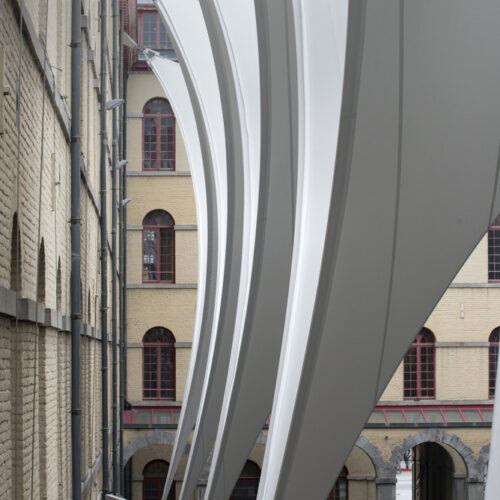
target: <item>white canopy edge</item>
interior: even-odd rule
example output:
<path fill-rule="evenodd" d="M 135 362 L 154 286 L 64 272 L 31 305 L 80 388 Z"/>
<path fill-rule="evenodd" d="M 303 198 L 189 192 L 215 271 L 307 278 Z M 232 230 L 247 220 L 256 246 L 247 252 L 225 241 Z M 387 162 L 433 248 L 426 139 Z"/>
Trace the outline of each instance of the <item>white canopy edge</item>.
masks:
<path fill-rule="evenodd" d="M 240 341 L 235 340 L 233 353 L 238 355 L 232 359 L 235 368 L 234 377 L 226 386 L 227 411 L 219 427 L 217 457 L 214 457 L 206 498 L 224 498 L 228 497 L 267 417 L 271 407 L 285 317 L 286 299 L 290 274 L 295 208 L 295 188 L 297 181 L 296 139 L 298 126 L 296 110 L 290 108 L 290 103 L 296 100 L 295 92 L 296 74 L 290 59 L 284 58 L 276 46 L 284 44 L 293 56 L 295 52 L 294 34 L 286 30 L 286 18 L 272 2 L 259 1 L 255 3 L 258 34 L 261 88 L 269 90 L 261 95 L 262 125 L 262 151 L 260 169 L 261 173 L 258 212 L 258 224 L 252 273 L 251 290 L 243 333 Z M 268 32 L 266 20 L 268 15 L 278 17 L 279 28 Z M 239 353 L 235 350 L 239 343 Z"/>
<path fill-rule="evenodd" d="M 246 67 L 256 55 L 250 51 L 245 54 L 249 61 L 244 61 L 238 51 L 245 48 L 245 44 L 227 45 L 225 35 L 229 26 L 220 23 L 213 2 L 202 2 L 201 6 L 204 13 L 217 71 L 223 107 L 227 149 L 227 168 L 230 193 L 228 200 L 228 260 L 226 264 L 226 276 L 223 286 L 223 305 L 218 332 L 211 339 L 206 373 L 196 426 L 191 445 L 191 451 L 184 477 L 180 498 L 189 498 L 213 449 L 224 398 L 224 390 L 227 380 L 234 335 L 239 331 L 246 315 L 246 309 L 249 295 L 250 275 L 253 260 L 257 214 L 256 210 L 259 178 L 258 163 L 260 159 L 260 123 L 258 66 Z M 232 5 L 233 14 L 240 15 L 239 9 L 246 7 L 242 5 Z M 249 92 L 258 98 L 249 103 L 244 101 Z M 244 80 L 239 79 L 236 68 L 245 75 Z M 251 69 L 257 70 L 257 74 L 251 74 Z"/>
<path fill-rule="evenodd" d="M 253 0 L 236 1 L 228 0 L 201 3 L 208 29 L 211 34 L 215 60 L 219 60 L 221 71 L 219 80 L 226 78 L 231 80 L 225 84 L 232 87 L 236 104 L 232 109 L 234 118 L 228 122 L 233 125 L 229 140 L 236 142 L 235 136 L 241 141 L 240 158 L 235 158 L 243 167 L 245 197 L 243 231 L 242 260 L 240 287 L 234 332 L 225 389 L 223 395 L 221 413 L 205 497 L 221 498 L 219 492 L 212 493 L 213 475 L 218 468 L 221 457 L 221 441 L 227 435 L 226 418 L 230 402 L 230 397 L 238 362 L 239 353 L 251 290 L 251 277 L 254 256 L 259 196 L 260 164 L 260 85 L 257 35 Z"/>
<path fill-rule="evenodd" d="M 296 219 L 292 268 L 283 341 L 271 419 L 258 498 L 274 498 L 277 480 L 283 458 L 297 393 L 316 298 L 327 226 L 334 171 L 337 139 L 339 130 L 347 24 L 347 0 L 333 3 L 329 0 L 320 0 L 313 2 L 306 0 L 294 0 L 293 5 L 297 45 L 298 91 L 299 113 L 299 158 Z"/>
<path fill-rule="evenodd" d="M 148 57 L 148 63 L 159 81 L 174 111 L 181 133 L 186 150 L 193 183 L 197 216 L 198 254 L 198 282 L 195 319 L 193 334 L 193 350 L 197 351 L 200 340 L 202 321 L 205 304 L 205 297 L 207 290 L 206 276 L 207 272 L 207 250 L 209 234 L 207 224 L 207 202 L 204 167 L 196 122 L 191 102 L 180 66 L 178 63 L 163 57 Z"/>
<path fill-rule="evenodd" d="M 221 306 L 226 257 L 227 203 L 226 154 L 221 102 L 213 58 L 198 0 L 157 0 L 157 7 L 174 43 L 194 109 L 205 169 L 212 169 L 215 193 L 209 206 L 209 220 L 215 216 L 217 227 L 217 239 L 213 251 L 217 253 L 217 259 L 215 283 L 211 280 L 208 284 L 212 293 L 205 300 L 213 300 L 212 311 L 209 311 L 206 327 L 202 332 L 198 345 L 193 345 L 191 360 L 184 396 L 184 400 L 177 431 L 168 474 L 162 498 L 166 498 L 193 428 L 199 408 L 208 354 L 210 339 L 218 327 Z"/>
<path fill-rule="evenodd" d="M 372 409 L 409 346 L 449 284 L 499 211 L 498 180 L 500 121 L 500 67 L 498 60 L 500 5 L 494 0 L 455 4 L 442 0 L 431 2 L 403 2 L 396 0 L 375 0 L 371 2 L 350 2 L 346 63 L 341 122 L 333 191 L 317 296 L 291 423 L 283 445 L 283 461 L 273 469 L 277 477 L 275 490 L 260 493 L 260 498 L 325 498 Z M 274 414 L 270 425 L 278 427 Z"/>

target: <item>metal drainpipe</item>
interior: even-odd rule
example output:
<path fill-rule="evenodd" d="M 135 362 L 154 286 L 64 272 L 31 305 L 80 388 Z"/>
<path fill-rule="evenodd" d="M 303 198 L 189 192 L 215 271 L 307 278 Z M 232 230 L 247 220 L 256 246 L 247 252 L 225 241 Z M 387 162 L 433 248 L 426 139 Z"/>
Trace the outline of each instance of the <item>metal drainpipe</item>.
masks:
<path fill-rule="evenodd" d="M 116 106 L 112 109 L 112 200 L 111 204 L 112 216 L 111 244 L 112 248 L 111 252 L 112 262 L 111 268 L 112 272 L 112 313 L 111 317 L 112 339 L 112 491 L 117 492 L 119 479 L 118 470 L 118 440 L 117 407 L 118 394 L 117 385 L 117 267 L 117 159 L 118 137 L 117 114 L 118 110 Z M 118 59 L 117 55 L 118 49 L 118 0 L 112 0 L 112 36 L 113 40 L 112 55 L 112 99 L 117 99 L 118 95 Z"/>
<path fill-rule="evenodd" d="M 128 354 L 127 341 L 127 263 L 127 207 L 123 206 L 123 238 L 124 242 L 123 247 L 123 259 L 124 263 L 123 274 L 123 331 L 124 353 L 123 365 L 124 383 L 124 405 L 127 400 L 127 379 L 128 375 L 127 366 L 127 358 Z M 127 158 L 127 101 L 126 99 L 127 91 L 128 71 L 124 71 L 123 84 L 123 96 L 125 97 L 125 101 L 122 107 L 123 119 L 123 134 L 124 140 L 122 145 L 123 153 L 123 158 Z M 122 191 L 122 195 L 125 200 L 127 197 L 127 165 L 124 165 L 121 172 L 123 185 Z"/>
<path fill-rule="evenodd" d="M 72 461 L 72 499 L 81 500 L 81 411 L 80 378 L 81 306 L 80 276 L 81 272 L 81 223 L 80 200 L 80 155 L 81 149 L 80 126 L 80 85 L 81 21 L 81 0 L 72 0 L 71 63 L 71 142 L 70 146 L 71 164 L 71 326 L 72 331 L 71 358 L 71 439 Z"/>
<path fill-rule="evenodd" d="M 106 81 L 107 77 L 106 64 L 107 30 L 107 0 L 101 0 L 101 51 L 100 56 L 101 72 L 100 76 L 101 98 L 101 108 L 100 112 L 101 128 L 100 182 L 100 191 L 101 267 L 101 346 L 102 368 L 102 451 L 103 463 L 102 481 L 103 495 L 109 492 L 109 480 L 108 411 L 108 368 L 107 353 L 108 345 L 107 330 L 108 286 L 107 267 L 107 204 L 106 187 L 107 165 L 107 145 L 106 114 Z"/>
<path fill-rule="evenodd" d="M 123 251 L 124 240 L 123 227 L 123 168 L 118 172 L 119 178 L 119 246 L 120 250 L 119 259 L 119 340 L 120 345 L 119 356 L 119 494 L 124 495 L 124 477 L 123 434 L 124 402 L 124 385 L 123 364 L 124 356 L 123 321 L 123 297 L 124 293 L 123 286 L 123 272 L 124 268 Z M 119 96 L 124 99 L 123 90 L 123 44 L 122 40 L 123 32 L 123 13 L 120 17 L 119 44 L 119 81 L 120 85 Z M 124 159 L 123 150 L 123 145 L 124 141 L 123 128 L 124 119 L 123 114 L 123 106 L 120 114 L 119 127 L 120 132 L 119 139 L 119 155 L 120 159 Z"/>

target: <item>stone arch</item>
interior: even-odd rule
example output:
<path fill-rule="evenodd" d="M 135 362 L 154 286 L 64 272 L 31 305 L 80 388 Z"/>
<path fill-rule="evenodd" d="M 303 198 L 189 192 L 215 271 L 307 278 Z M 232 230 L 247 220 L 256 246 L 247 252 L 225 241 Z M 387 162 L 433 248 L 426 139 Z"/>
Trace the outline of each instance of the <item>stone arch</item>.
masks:
<path fill-rule="evenodd" d="M 374 480 L 376 477 L 376 470 L 375 465 L 371 457 L 363 449 L 356 445 L 355 445 L 351 451 L 344 464 L 350 475 L 357 476 L 364 476 L 365 478 Z"/>
<path fill-rule="evenodd" d="M 486 475 L 487 467 L 489 462 L 490 444 L 491 443 L 488 443 L 481 448 L 477 462 L 482 467 L 482 471 L 484 479 L 486 479 Z"/>
<path fill-rule="evenodd" d="M 371 443 L 369 439 L 365 436 L 361 435 L 356 442 L 355 445 L 366 453 L 366 455 L 370 458 L 375 469 L 376 475 L 378 477 L 385 477 L 393 475 L 395 476 L 395 469 L 392 471 L 388 471 L 388 464 L 383 458 L 382 454 L 379 448 Z"/>
<path fill-rule="evenodd" d="M 484 473 L 482 465 L 474 458 L 474 454 L 471 448 L 464 444 L 462 440 L 457 436 L 446 432 L 440 429 L 433 428 L 423 430 L 418 433 L 406 437 L 401 444 L 397 446 L 393 449 L 391 457 L 387 463 L 389 470 L 393 470 L 394 476 L 399 462 L 405 451 L 425 442 L 433 442 L 446 445 L 458 453 L 458 454 L 464 462 L 468 473 L 468 480 L 481 481 L 484 479 Z M 444 448 L 449 451 L 447 447 Z"/>
<path fill-rule="evenodd" d="M 170 432 L 157 429 L 144 435 L 132 439 L 123 450 L 124 463 L 127 463 L 129 460 L 136 452 L 145 447 L 158 444 L 174 446 L 175 436 Z M 188 454 L 190 448 L 188 443 L 183 453 Z"/>

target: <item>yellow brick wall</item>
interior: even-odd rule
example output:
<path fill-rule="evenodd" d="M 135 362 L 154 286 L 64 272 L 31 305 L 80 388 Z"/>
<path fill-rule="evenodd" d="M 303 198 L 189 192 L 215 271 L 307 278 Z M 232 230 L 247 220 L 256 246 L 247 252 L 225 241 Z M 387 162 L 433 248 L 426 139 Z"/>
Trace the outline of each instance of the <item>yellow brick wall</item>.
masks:
<path fill-rule="evenodd" d="M 188 342 L 192 340 L 192 333 L 194 325 L 194 319 L 196 300 L 196 289 L 168 289 L 164 290 L 152 289 L 130 289 L 128 293 L 128 307 L 129 311 L 128 330 L 128 342 L 141 342 L 146 331 L 155 326 L 162 326 L 172 331 L 177 342 Z"/>
<path fill-rule="evenodd" d="M 128 177 L 127 196 L 133 200 L 127 208 L 128 225 L 141 225 L 144 218 L 151 210 L 162 209 L 170 213 L 174 219 L 175 225 L 185 225 L 196 224 L 196 212 L 194 200 L 194 195 L 191 178 L 189 177 L 159 177 L 141 176 L 141 177 Z"/>
<path fill-rule="evenodd" d="M 70 171 L 69 140 L 65 126 L 58 113 L 50 90 L 43 84 L 40 63 L 36 60 L 26 26 L 19 46 L 19 20 L 14 9 L 14 1 L 0 2 L 0 44 L 5 50 L 5 84 L 12 91 L 5 99 L 5 132 L 0 138 L 0 287 L 11 287 L 11 237 L 14 212 L 18 212 L 21 237 L 21 265 L 22 297 L 36 301 L 38 241 L 43 239 L 45 254 L 45 307 L 70 315 Z M 32 323 L 19 323 L 15 332 L 10 322 L 0 318 L 0 498 L 13 498 L 14 492 L 21 498 L 37 498 L 67 498 L 71 497 L 70 370 L 70 334 L 49 328 L 38 328 Z M 82 321 L 99 327 L 100 266 L 98 251 L 100 245 L 98 209 L 92 201 L 91 192 L 99 197 L 99 152 L 100 147 L 98 97 L 93 81 L 98 75 L 99 34 L 97 28 L 98 2 L 84 1 L 83 14 L 87 16 L 89 37 L 82 30 L 81 111 L 82 160 L 90 183 L 90 189 L 81 181 L 81 255 Z M 70 114 L 70 62 L 71 4 L 58 0 L 25 0 L 29 23 L 47 44 L 48 70 L 54 73 L 57 91 L 63 97 L 64 113 Z M 100 421 L 100 342 L 82 336 L 82 479 L 86 478 L 90 467 L 94 466 L 101 450 Z M 21 68 L 19 194 L 17 198 L 17 168 L 16 87 L 19 49 L 22 53 Z M 61 304 L 57 300 L 57 271 L 59 263 L 61 271 Z M 99 475 L 93 482 L 94 496 L 100 485 Z M 95 67 L 88 57 L 92 49 L 95 59 Z M 42 130 L 44 155 L 41 160 Z"/>
<path fill-rule="evenodd" d="M 197 283 L 198 259 L 198 248 L 197 231 L 176 231 L 175 236 L 175 261 L 176 283 Z"/>
<path fill-rule="evenodd" d="M 478 244 L 456 276 L 454 280 L 455 283 L 488 283 L 487 250 L 487 235 L 485 235 Z"/>

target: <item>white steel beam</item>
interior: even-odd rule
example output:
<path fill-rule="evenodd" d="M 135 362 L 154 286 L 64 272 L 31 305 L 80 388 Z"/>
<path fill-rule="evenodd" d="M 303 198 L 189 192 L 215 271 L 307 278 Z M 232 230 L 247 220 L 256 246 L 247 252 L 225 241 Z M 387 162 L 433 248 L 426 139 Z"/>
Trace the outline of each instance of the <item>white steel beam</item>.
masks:
<path fill-rule="evenodd" d="M 292 346 L 281 360 L 279 390 L 275 400 L 267 451 L 278 450 L 278 454 L 266 458 L 259 498 L 285 498 L 289 500 L 326 497 L 367 418 L 408 347 L 449 284 L 499 211 L 498 170 L 500 119 L 500 67 L 498 60 L 500 4 L 493 0 L 483 0 L 473 3 L 438 0 L 431 2 L 406 2 L 399 0 L 378 0 L 350 3 L 342 112 L 334 183 L 321 272 L 310 329 L 302 333 L 307 336 L 300 378 L 285 374 L 301 356 Z M 291 420 L 282 409 L 288 396 L 294 401 Z"/>

